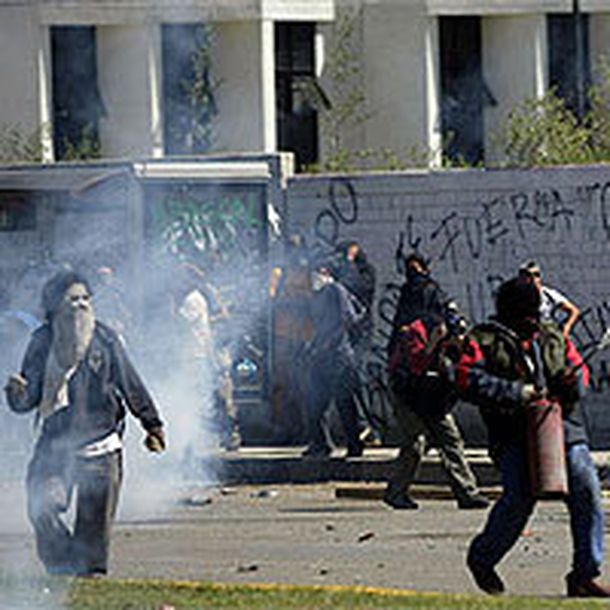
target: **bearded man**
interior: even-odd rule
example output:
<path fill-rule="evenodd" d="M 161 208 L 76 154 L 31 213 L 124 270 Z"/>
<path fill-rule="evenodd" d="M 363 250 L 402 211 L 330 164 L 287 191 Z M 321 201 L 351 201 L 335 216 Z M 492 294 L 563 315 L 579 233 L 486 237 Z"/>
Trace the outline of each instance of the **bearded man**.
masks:
<path fill-rule="evenodd" d="M 20 373 L 10 377 L 5 388 L 8 403 L 13 412 L 24 413 L 35 410 L 40 432 L 27 473 L 28 515 L 35 532 L 38 555 L 49 573 L 85 576 L 97 576 L 106 574 L 110 529 L 116 508 L 122 475 L 122 439 L 126 408 L 138 419 L 146 432 L 145 445 L 151 451 L 162 451 L 165 447 L 162 423 L 154 403 L 129 359 L 117 334 L 95 319 L 89 285 L 85 278 L 73 271 L 60 271 L 43 286 L 42 297 L 46 322 L 33 333 L 26 351 Z M 72 494 L 77 491 L 74 528 L 68 528 L 61 515 L 68 510 Z"/>

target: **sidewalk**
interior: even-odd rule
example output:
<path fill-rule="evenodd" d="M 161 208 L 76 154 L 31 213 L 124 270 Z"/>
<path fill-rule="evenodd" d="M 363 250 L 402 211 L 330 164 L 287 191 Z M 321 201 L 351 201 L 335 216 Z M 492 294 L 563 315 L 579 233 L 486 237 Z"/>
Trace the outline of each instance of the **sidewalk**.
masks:
<path fill-rule="evenodd" d="M 300 457 L 304 447 L 248 447 L 216 455 L 213 459 L 217 463 L 222 481 L 227 484 L 278 484 L 287 483 L 302 484 L 334 481 L 339 482 L 358 482 L 369 483 L 386 481 L 392 462 L 399 449 L 389 447 L 365 449 L 363 456 L 358 458 L 344 458 L 345 450 L 338 450 L 327 460 L 307 460 Z M 481 487 L 493 487 L 499 485 L 499 475 L 484 449 L 467 449 L 466 455 Z M 431 450 L 424 458 L 416 481 L 417 485 L 445 485 L 448 480 L 436 450 Z M 599 469 L 602 482 L 606 481 L 610 464 L 610 452 L 602 451 L 593 451 L 593 458 Z"/>

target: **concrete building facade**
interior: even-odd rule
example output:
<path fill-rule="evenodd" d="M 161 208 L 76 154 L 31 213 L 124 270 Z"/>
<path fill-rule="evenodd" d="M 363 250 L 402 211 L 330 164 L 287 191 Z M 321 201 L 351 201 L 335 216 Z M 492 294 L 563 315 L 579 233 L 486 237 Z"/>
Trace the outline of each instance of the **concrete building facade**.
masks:
<path fill-rule="evenodd" d="M 468 142 L 457 152 L 475 162 L 495 159 L 494 138 L 510 110 L 523 99 L 540 97 L 550 86 L 590 75 L 599 57 L 610 53 L 610 2 L 580 0 L 441 0 L 371 1 L 363 0 L 358 3 L 361 13 L 360 42 L 364 85 L 371 116 L 360 131 L 358 145 L 363 148 L 389 147 L 399 153 L 418 145 L 431 151 L 430 165 L 440 165 L 441 154 L 451 148 L 446 131 L 457 131 L 457 141 L 462 135 L 461 131 L 473 131 L 479 154 L 469 155 Z M 565 53 L 558 68 L 552 65 L 553 51 Z M 577 50 L 570 49 L 569 37 L 576 38 Z M 567 89 L 576 86 L 575 82 L 565 82 Z M 567 69 L 579 61 L 569 75 Z"/>
<path fill-rule="evenodd" d="M 54 100 L 59 92 L 55 89 L 53 29 L 64 28 L 94 28 L 96 84 L 103 106 L 99 122 L 99 135 L 102 156 L 111 158 L 141 156 L 164 156 L 164 113 L 162 40 L 163 26 L 170 24 L 213 24 L 214 38 L 212 63 L 215 77 L 222 85 L 218 87 L 214 131 L 217 136 L 214 149 L 218 151 L 274 151 L 276 147 L 276 99 L 274 87 L 274 38 L 275 24 L 286 21 L 316 23 L 334 18 L 334 0 L 297 1 L 277 0 L 192 0 L 177 2 L 170 0 L 77 1 L 59 0 L 0 0 L 0 75 L 3 85 L 0 90 L 0 125 L 17 127 L 27 134 L 54 122 Z M 45 160 L 54 161 L 54 152 L 48 129 L 43 131 L 46 138 Z"/>
<path fill-rule="evenodd" d="M 58 160 L 62 89 L 69 101 L 78 91 L 85 101 L 72 102 L 81 106 L 92 106 L 102 157 L 162 156 L 179 152 L 169 147 L 167 86 L 172 72 L 167 60 L 167 27 L 205 24 L 213 26 L 210 65 L 215 84 L 212 152 L 294 150 L 298 166 L 322 160 L 329 149 L 330 134 L 322 128 L 321 115 L 339 111 L 340 101 L 330 95 L 322 105 L 301 94 L 313 83 L 325 95 L 333 90 L 328 81 L 334 59 L 329 55 L 341 16 L 349 12 L 358 16 L 349 41 L 357 64 L 367 118 L 357 124 L 346 120 L 340 139 L 349 150 L 389 149 L 401 155 L 414 148 L 429 152 L 429 165 L 439 166 L 443 152 L 474 162 L 496 159 L 493 138 L 511 108 L 522 99 L 540 96 L 553 84 L 567 98 L 576 97 L 574 90 L 588 86 L 597 58 L 610 52 L 610 0 L 231 0 L 0 0 L 0 127 L 17 126 L 28 135 L 43 126 L 55 128 L 55 143 L 49 129 L 41 129 L 45 161 Z M 86 65 L 62 76 L 61 43 L 75 34 L 75 27 L 83 36 L 85 47 L 67 46 L 67 53 Z M 90 80 L 88 94 L 79 83 L 84 72 Z"/>

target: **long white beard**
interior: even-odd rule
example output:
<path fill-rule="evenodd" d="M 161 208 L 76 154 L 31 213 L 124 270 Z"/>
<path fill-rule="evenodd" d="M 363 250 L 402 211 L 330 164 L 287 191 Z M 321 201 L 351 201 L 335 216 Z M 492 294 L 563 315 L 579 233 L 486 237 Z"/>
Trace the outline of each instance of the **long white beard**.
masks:
<path fill-rule="evenodd" d="M 53 340 L 52 349 L 61 368 L 68 369 L 78 365 L 85 355 L 92 340 L 95 323 L 95 316 L 92 307 L 82 307 L 72 308 L 67 306 L 60 308 L 53 320 Z"/>

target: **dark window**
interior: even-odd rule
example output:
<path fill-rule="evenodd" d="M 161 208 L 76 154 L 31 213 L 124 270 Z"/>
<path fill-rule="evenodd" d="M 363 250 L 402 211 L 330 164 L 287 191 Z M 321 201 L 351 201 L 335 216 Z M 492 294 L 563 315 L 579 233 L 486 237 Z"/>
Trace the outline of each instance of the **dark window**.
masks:
<path fill-rule="evenodd" d="M 311 89 L 315 84 L 315 55 L 314 50 L 315 24 L 307 23 L 277 23 L 275 29 L 276 96 L 278 149 L 294 152 L 297 168 L 318 162 L 318 121 L 317 112 L 308 100 L 311 94 Z"/>
<path fill-rule="evenodd" d="M 53 134 L 55 157 L 59 160 L 74 156 L 75 152 L 86 146 L 88 151 L 99 147 L 99 119 L 106 112 L 99 92 L 97 78 L 97 61 L 95 28 L 87 26 L 57 26 L 51 28 L 52 78 L 53 98 Z"/>
<path fill-rule="evenodd" d="M 587 98 L 586 93 L 591 83 L 591 73 L 589 43 L 589 20 L 588 15 L 578 12 L 573 14 L 548 15 L 547 20 L 549 64 L 549 82 L 551 87 L 555 87 L 558 95 L 565 101 L 567 107 L 574 111 L 579 117 L 583 117 L 587 109 Z"/>
<path fill-rule="evenodd" d="M 205 153 L 211 149 L 213 137 L 211 121 L 216 112 L 213 83 L 210 72 L 211 65 L 210 30 L 205 24 L 190 23 L 162 25 L 163 104 L 164 110 L 164 143 L 165 153 L 169 155 Z"/>
<path fill-rule="evenodd" d="M 0 232 L 36 230 L 36 204 L 35 197 L 28 193 L 8 192 L 2 192 L 0 195 Z"/>
<path fill-rule="evenodd" d="M 483 80 L 482 69 L 481 24 L 479 17 L 441 17 L 439 21 L 441 68 L 441 115 L 443 139 L 443 151 L 448 158 L 455 161 L 464 161 L 470 164 L 476 164 L 484 159 L 484 132 L 483 105 L 496 103 Z"/>

